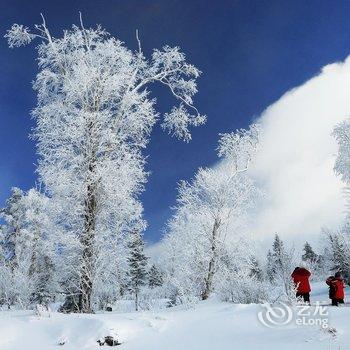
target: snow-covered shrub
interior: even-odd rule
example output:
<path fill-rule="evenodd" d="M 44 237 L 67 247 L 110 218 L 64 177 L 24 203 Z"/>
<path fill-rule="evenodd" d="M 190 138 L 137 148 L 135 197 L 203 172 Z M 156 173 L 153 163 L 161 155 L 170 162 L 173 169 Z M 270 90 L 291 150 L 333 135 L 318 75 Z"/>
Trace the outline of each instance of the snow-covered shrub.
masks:
<path fill-rule="evenodd" d="M 221 300 L 236 303 L 248 304 L 253 303 L 261 303 L 270 300 L 269 290 L 270 286 L 267 281 L 262 281 L 252 275 L 245 269 L 237 271 L 231 271 L 227 270 L 219 274 L 216 283 L 216 291 Z"/>
<path fill-rule="evenodd" d="M 141 290 L 139 302 L 140 308 L 142 310 L 158 310 L 166 308 L 169 305 L 170 299 L 166 298 L 164 294 L 164 289 L 161 287 L 157 287 L 153 288 L 143 287 Z"/>

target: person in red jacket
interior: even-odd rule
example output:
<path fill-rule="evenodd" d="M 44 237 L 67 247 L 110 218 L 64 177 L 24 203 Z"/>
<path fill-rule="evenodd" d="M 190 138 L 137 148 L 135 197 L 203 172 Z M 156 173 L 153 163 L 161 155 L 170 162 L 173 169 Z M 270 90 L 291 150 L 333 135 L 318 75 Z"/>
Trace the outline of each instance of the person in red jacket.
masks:
<path fill-rule="evenodd" d="M 296 287 L 296 297 L 298 298 L 302 297 L 304 301 L 305 302 L 310 304 L 310 293 L 311 289 L 309 281 L 311 274 L 306 268 L 300 267 L 296 267 L 293 272 L 291 276 Z"/>
<path fill-rule="evenodd" d="M 343 279 L 340 272 L 336 272 L 335 276 L 331 276 L 327 278 L 326 282 L 329 287 L 329 297 L 332 301 L 332 305 L 337 307 L 339 303 L 344 303 L 344 288 L 345 288 Z"/>

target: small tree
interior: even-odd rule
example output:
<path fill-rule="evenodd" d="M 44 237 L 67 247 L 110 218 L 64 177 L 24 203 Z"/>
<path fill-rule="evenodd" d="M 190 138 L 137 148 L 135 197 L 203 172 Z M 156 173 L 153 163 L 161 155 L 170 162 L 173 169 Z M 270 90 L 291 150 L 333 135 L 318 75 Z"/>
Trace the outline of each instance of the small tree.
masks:
<path fill-rule="evenodd" d="M 341 270 L 343 275 L 347 280 L 350 276 L 350 249 L 348 233 L 343 230 L 332 232 L 328 230 L 324 230 L 329 247 L 328 252 L 328 259 L 330 263 L 330 269 L 335 272 Z"/>
<path fill-rule="evenodd" d="M 6 304 L 8 308 L 9 309 L 10 309 L 12 304 L 14 303 L 16 295 L 16 289 L 14 283 L 13 272 L 10 267 L 5 260 L 1 244 L 0 247 L 0 305 Z"/>
<path fill-rule="evenodd" d="M 144 242 L 141 235 L 137 230 L 131 234 L 130 240 L 128 244 L 129 254 L 128 260 L 129 268 L 128 275 L 129 279 L 128 283 L 128 287 L 132 294 L 134 294 L 135 300 L 135 310 L 138 311 L 139 307 L 139 298 L 140 288 L 146 284 L 147 278 L 147 263 L 148 259 L 144 253 Z"/>
<path fill-rule="evenodd" d="M 42 303 L 43 299 L 38 295 L 42 295 L 44 287 L 47 298 L 52 297 L 52 287 L 53 273 L 51 260 L 52 250 L 49 245 L 47 236 L 48 228 L 52 229 L 48 213 L 48 198 L 35 189 L 30 189 L 27 193 L 17 188 L 13 188 L 10 198 L 6 201 L 6 205 L 2 212 L 4 223 L 1 229 L 1 249 L 4 266 L 3 274 L 11 273 L 12 287 L 16 294 L 17 301 L 26 306 L 31 302 L 37 302 Z"/>
<path fill-rule="evenodd" d="M 37 262 L 37 267 L 34 292 L 32 298 L 33 302 L 44 306 L 47 308 L 50 301 L 53 300 L 54 293 L 53 286 L 53 280 L 52 282 L 54 272 L 53 265 L 48 255 L 42 254 Z"/>
<path fill-rule="evenodd" d="M 150 288 L 152 288 L 159 287 L 163 285 L 163 277 L 161 272 L 153 263 L 148 273 L 148 284 Z"/>
<path fill-rule="evenodd" d="M 308 242 L 306 242 L 303 249 L 304 250 L 304 254 L 302 256 L 302 260 L 305 262 L 309 263 L 314 264 L 317 262 L 318 258 L 318 256 L 314 251 L 311 246 Z"/>
<path fill-rule="evenodd" d="M 3 278 L 8 278 L 11 282 L 10 288 L 6 288 L 8 297 L 11 294 L 11 298 L 7 298 L 7 302 L 11 304 L 19 302 L 22 307 L 28 306 L 33 287 L 33 279 L 29 276 L 31 261 L 31 257 L 33 249 L 33 233 L 29 228 L 27 224 L 27 217 L 26 213 L 27 209 L 25 195 L 23 191 L 16 187 L 12 188 L 11 195 L 7 201 L 5 206 L 1 211 L 1 215 L 4 221 L 1 231 L 1 242 L 4 265 L 2 273 Z"/>
<path fill-rule="evenodd" d="M 263 270 L 260 264 L 260 263 L 255 256 L 252 255 L 249 260 L 250 260 L 250 269 L 249 276 L 254 278 L 259 281 L 262 281 L 264 276 L 263 275 Z"/>
<path fill-rule="evenodd" d="M 271 283 L 275 280 L 275 272 L 276 274 L 275 267 L 275 263 L 273 255 L 271 251 L 272 250 L 268 250 L 266 261 L 266 271 L 268 279 Z"/>
<path fill-rule="evenodd" d="M 281 284 L 283 288 L 284 292 L 288 299 L 293 298 L 293 285 L 291 279 L 291 275 L 293 268 L 294 260 L 294 248 L 289 251 L 285 249 L 283 241 L 280 238 L 278 234 L 276 234 L 274 240 L 270 257 L 271 270 L 273 278 L 276 284 Z"/>
<path fill-rule="evenodd" d="M 6 223 L 2 225 L 1 234 L 2 253 L 4 254 L 4 259 L 13 271 L 18 265 L 19 255 L 22 251 L 22 248 L 19 243 L 26 240 L 24 236 L 25 217 L 24 194 L 22 190 L 14 186 L 11 190 L 11 196 L 7 199 L 5 207 L 0 212 L 1 217 Z"/>

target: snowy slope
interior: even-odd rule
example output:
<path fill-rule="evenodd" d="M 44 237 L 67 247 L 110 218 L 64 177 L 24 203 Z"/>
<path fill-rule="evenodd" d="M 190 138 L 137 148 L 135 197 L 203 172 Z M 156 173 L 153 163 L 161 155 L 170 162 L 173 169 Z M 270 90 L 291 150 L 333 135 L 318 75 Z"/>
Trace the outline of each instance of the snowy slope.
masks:
<path fill-rule="evenodd" d="M 345 306 L 338 308 L 328 308 L 330 326 L 335 327 L 337 331 L 335 336 L 326 330 L 322 330 L 319 326 L 298 326 L 293 322 L 284 326 L 269 328 L 260 323 L 257 316 L 264 308 L 260 305 L 238 305 L 223 303 L 213 300 L 201 303 L 191 310 L 178 307 L 157 312 L 127 313 L 108 313 L 92 315 L 64 315 L 53 312 L 49 317 L 37 317 L 30 311 L 0 311 L 0 350 L 48 350 L 61 348 L 66 350 L 95 349 L 101 349 L 96 342 L 99 337 L 117 333 L 119 340 L 124 343 L 117 348 L 128 350 L 175 350 L 183 349 L 196 350 L 229 349 L 248 350 L 281 349 L 344 350 L 349 348 L 350 340 L 350 308 Z M 326 289 L 323 284 L 315 284 L 313 299 L 328 302 Z M 66 341 L 65 345 L 59 347 L 58 343 L 62 340 Z M 316 308 L 312 305 L 311 310 Z"/>

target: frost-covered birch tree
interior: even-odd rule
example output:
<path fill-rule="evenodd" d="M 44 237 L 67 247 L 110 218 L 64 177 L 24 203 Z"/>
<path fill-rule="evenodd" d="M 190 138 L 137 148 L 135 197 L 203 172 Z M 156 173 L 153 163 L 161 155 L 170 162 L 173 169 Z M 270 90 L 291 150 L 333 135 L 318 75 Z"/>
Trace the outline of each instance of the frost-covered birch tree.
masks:
<path fill-rule="evenodd" d="M 228 225 L 239 221 L 253 203 L 257 193 L 257 189 L 247 174 L 247 170 L 258 145 L 259 136 L 258 127 L 254 125 L 247 130 L 240 130 L 234 133 L 221 135 L 218 150 L 219 156 L 223 158 L 221 163 L 213 168 L 200 168 L 191 182 L 181 181 L 179 188 L 176 212 L 168 227 L 169 232 L 165 241 L 169 251 L 170 259 L 178 260 L 176 256 L 171 259 L 171 254 L 179 254 L 186 265 L 183 269 L 189 269 L 189 273 L 195 271 L 197 281 L 193 284 L 200 287 L 201 299 L 207 299 L 213 288 L 213 282 L 218 266 L 220 251 L 223 251 L 223 245 L 227 231 Z M 184 259 L 183 253 L 192 256 Z"/>
<path fill-rule="evenodd" d="M 92 297 L 99 268 L 96 264 L 102 259 L 99 254 L 107 255 L 112 251 L 103 237 L 112 235 L 119 236 L 135 230 L 143 230 L 142 208 L 137 198 L 146 182 L 145 159 L 142 151 L 147 145 L 153 127 L 160 117 L 156 109 L 156 100 L 151 95 L 152 84 L 156 82 L 168 89 L 178 103 L 162 119 L 161 126 L 168 133 L 186 141 L 191 140 L 190 127 L 205 124 L 205 117 L 200 115 L 193 103 L 193 97 L 197 91 L 196 81 L 200 74 L 199 70 L 187 62 L 185 56 L 178 47 L 165 46 L 160 50 L 155 49 L 150 57 L 145 57 L 137 35 L 138 50 L 134 51 L 127 48 L 125 44 L 109 34 L 99 26 L 93 30 L 85 28 L 81 19 L 80 25 L 64 31 L 61 37 L 53 37 L 43 18 L 43 24 L 35 26 L 34 33 L 22 25 L 14 24 L 6 35 L 10 48 L 28 44 L 35 39 L 39 40 L 38 51 L 39 72 L 33 87 L 37 91 L 38 103 L 33 113 L 36 123 L 34 132 L 39 160 L 38 172 L 48 194 L 61 206 L 56 219 L 63 229 L 64 235 L 61 240 L 60 248 L 70 270 L 66 268 L 71 284 L 71 293 L 77 294 L 77 312 L 92 312 Z"/>

